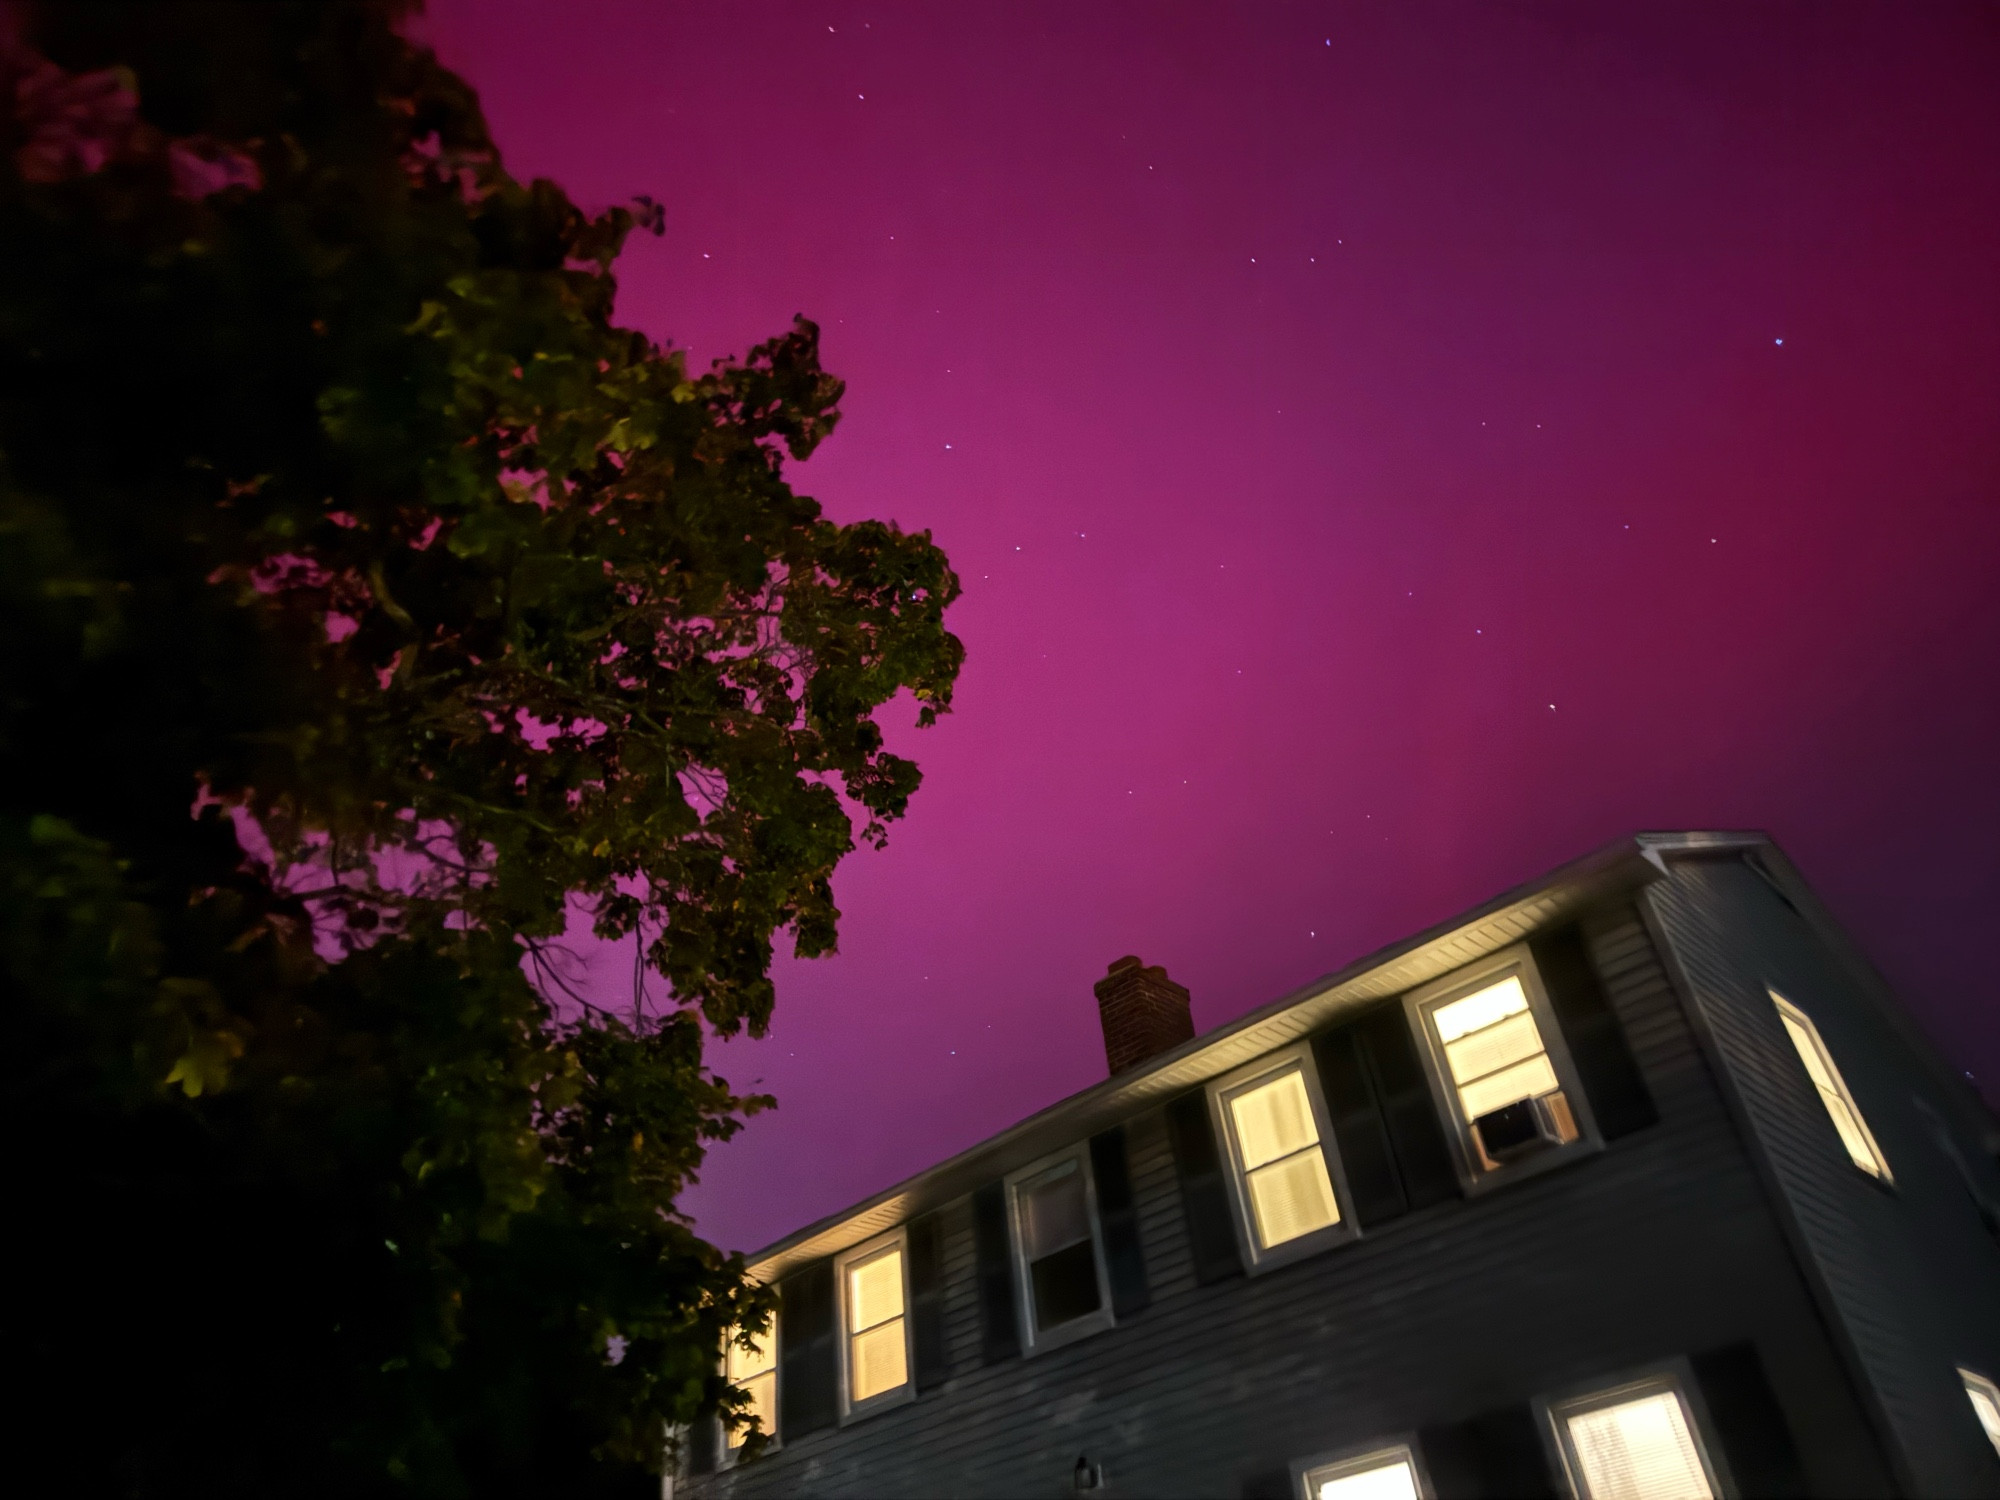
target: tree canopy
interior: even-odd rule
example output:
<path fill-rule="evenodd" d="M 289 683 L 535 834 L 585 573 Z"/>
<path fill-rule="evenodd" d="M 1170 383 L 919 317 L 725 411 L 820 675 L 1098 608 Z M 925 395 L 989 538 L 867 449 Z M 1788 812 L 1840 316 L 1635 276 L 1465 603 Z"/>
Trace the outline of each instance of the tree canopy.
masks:
<path fill-rule="evenodd" d="M 21 6 L 1 15 L 0 62 L 13 102 L 0 177 L 0 983 L 12 1040 L 1 1075 L 20 1182 L 11 1347 L 36 1386 L 18 1417 L 65 1453 L 79 1487 L 131 1492 L 591 1493 L 660 1463 L 662 1429 L 729 1398 L 713 1367 L 726 1328 L 760 1326 L 770 1298 L 672 1208 L 704 1152 L 761 1105 L 705 1068 L 703 1036 L 766 1027 L 774 934 L 811 956 L 835 946 L 834 867 L 906 811 L 918 770 L 885 748 L 879 715 L 904 700 L 925 724 L 947 709 L 963 651 L 943 622 L 959 583 L 927 532 L 832 522 L 786 476 L 835 427 L 842 385 L 823 370 L 810 321 L 709 370 L 613 321 L 613 263 L 631 231 L 664 227 L 651 202 L 586 214 L 551 183 L 507 176 L 470 88 L 402 34 L 394 0 L 249 5 L 176 3 Z M 577 916 L 634 953 L 630 996 L 565 994 L 548 954 Z"/>

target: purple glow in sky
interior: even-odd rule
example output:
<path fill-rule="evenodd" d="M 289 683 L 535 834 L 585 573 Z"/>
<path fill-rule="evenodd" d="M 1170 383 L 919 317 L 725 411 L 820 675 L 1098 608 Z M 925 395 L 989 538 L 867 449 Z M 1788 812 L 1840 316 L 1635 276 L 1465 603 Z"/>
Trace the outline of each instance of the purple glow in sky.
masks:
<path fill-rule="evenodd" d="M 967 585 L 950 621 L 969 649 L 956 712 L 933 731 L 896 735 L 927 781 L 884 854 L 856 854 L 835 883 L 845 920 L 837 959 L 781 964 L 771 1037 L 714 1049 L 717 1070 L 781 1100 L 709 1163 L 688 1204 L 711 1239 L 748 1250 L 924 1167 L 1104 1075 L 1091 982 L 1127 951 L 1169 968 L 1207 1029 L 1615 836 L 1646 827 L 1751 826 L 1772 830 L 1961 1067 L 2000 1080 L 2000 986 L 1989 958 L 2000 880 L 2000 23 L 1991 7 L 1009 6 L 434 2 L 422 33 L 478 88 L 513 173 L 554 177 L 592 207 L 647 193 L 666 204 L 666 237 L 635 239 L 620 265 L 619 319 L 708 359 L 773 334 L 800 310 L 822 323 L 827 365 L 850 383 L 842 428 L 792 480 L 843 519 L 877 515 L 936 532 Z"/>

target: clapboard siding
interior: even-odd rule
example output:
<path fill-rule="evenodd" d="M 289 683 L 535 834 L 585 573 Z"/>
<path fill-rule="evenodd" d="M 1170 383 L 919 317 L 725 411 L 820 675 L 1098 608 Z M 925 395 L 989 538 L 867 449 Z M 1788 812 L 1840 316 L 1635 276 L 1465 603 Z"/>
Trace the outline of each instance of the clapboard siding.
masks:
<path fill-rule="evenodd" d="M 1963 1180 L 1922 1113 L 1921 1100 L 1935 1091 L 1935 1075 L 1800 914 L 1756 871 L 1738 859 L 1680 860 L 1646 895 L 1730 1076 L 1737 1107 L 1757 1140 L 1765 1165 L 1879 1421 L 1887 1426 L 1906 1487 L 1923 1494 L 2000 1494 L 2000 1471 L 1956 1385 L 1955 1364 L 1990 1370 L 2000 1366 L 2000 1254 L 1981 1225 Z M 1896 1185 L 1888 1191 L 1850 1164 L 1765 990 L 1772 985 L 1813 1018 L 1889 1163 Z"/>
<path fill-rule="evenodd" d="M 948 1210 L 946 1244 L 952 1378 L 936 1393 L 843 1430 L 815 1432 L 753 1464 L 690 1487 L 702 1495 L 1065 1495 L 1079 1454 L 1103 1465 L 1116 1494 L 1229 1496 L 1298 1457 L 1477 1413 L 1658 1360 L 1751 1339 L 1762 1353 L 1818 1494 L 1887 1494 L 1891 1481 L 1760 1181 L 1636 910 L 1623 904 L 1587 919 L 1583 934 L 1660 1112 L 1660 1122 L 1566 1166 L 1470 1201 L 1456 1199 L 1385 1222 L 1357 1240 L 1261 1276 L 1195 1284 L 1162 1121 L 1157 1110 L 1126 1122 L 1153 1304 L 1132 1322 L 1041 1356 L 980 1365 L 965 1206 Z"/>

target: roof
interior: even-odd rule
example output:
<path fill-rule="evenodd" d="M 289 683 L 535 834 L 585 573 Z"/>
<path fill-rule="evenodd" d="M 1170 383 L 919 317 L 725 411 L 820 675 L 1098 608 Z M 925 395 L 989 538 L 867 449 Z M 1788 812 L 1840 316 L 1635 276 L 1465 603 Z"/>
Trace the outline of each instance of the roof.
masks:
<path fill-rule="evenodd" d="M 868 1199 L 798 1230 L 749 1257 L 749 1274 L 768 1283 L 807 1263 L 836 1253 L 976 1189 L 983 1184 L 1178 1095 L 1185 1090 L 1321 1029 L 1344 1014 L 1437 978 L 1621 891 L 1636 889 L 1665 873 L 1665 854 L 1766 846 L 1771 840 L 1759 832 L 1640 833 L 1617 841 L 1451 920 L 1379 951 L 1125 1072 L 1085 1089 Z"/>

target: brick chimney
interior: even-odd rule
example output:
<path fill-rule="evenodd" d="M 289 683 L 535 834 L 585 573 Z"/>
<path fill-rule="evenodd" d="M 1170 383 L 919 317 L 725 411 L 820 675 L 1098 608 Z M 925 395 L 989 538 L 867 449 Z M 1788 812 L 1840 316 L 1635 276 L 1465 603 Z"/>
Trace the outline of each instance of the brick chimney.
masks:
<path fill-rule="evenodd" d="M 1116 1076 L 1194 1037 L 1189 990 L 1170 980 L 1162 966 L 1145 967 L 1137 956 L 1128 955 L 1112 963 L 1106 976 L 1093 986 L 1099 1007 L 1110 1074 Z"/>

